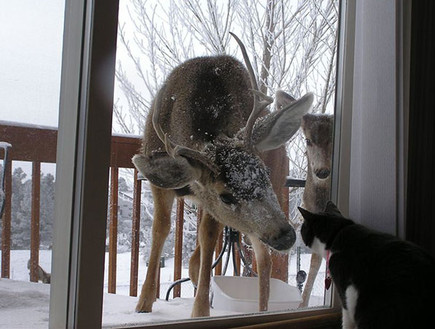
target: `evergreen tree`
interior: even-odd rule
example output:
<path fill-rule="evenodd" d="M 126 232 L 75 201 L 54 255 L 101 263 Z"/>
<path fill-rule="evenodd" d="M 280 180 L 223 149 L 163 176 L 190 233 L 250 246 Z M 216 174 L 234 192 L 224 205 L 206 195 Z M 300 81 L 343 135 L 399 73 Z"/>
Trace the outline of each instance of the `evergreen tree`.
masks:
<path fill-rule="evenodd" d="M 31 217 L 32 195 L 32 181 L 27 179 L 27 175 L 20 166 L 13 171 L 12 178 L 12 200 L 11 204 L 12 208 L 11 219 L 11 249 L 29 249 L 31 236 Z M 54 210 L 54 199 L 55 193 L 54 189 L 55 181 L 53 174 L 42 174 L 40 185 L 40 245 L 41 249 L 46 249 L 51 248 L 53 232 Z"/>
<path fill-rule="evenodd" d="M 40 245 L 41 249 L 50 249 L 52 245 L 53 233 L 54 211 L 55 189 L 55 177 L 49 173 L 45 175 L 42 175 L 40 189 L 41 189 L 40 196 L 40 204 L 41 202 L 40 211 Z"/>
<path fill-rule="evenodd" d="M 130 189 L 125 178 L 121 176 L 118 180 L 118 191 L 121 192 L 130 192 Z"/>
<path fill-rule="evenodd" d="M 20 166 L 13 171 L 12 178 L 11 222 L 11 249 L 28 249 L 30 246 L 30 237 L 31 189 L 31 181 L 26 179 L 27 176 Z"/>

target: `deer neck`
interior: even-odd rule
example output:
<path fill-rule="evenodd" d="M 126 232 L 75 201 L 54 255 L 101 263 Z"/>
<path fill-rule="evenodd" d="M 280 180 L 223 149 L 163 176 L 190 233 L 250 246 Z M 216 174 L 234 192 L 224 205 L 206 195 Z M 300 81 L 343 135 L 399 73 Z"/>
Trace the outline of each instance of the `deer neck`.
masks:
<path fill-rule="evenodd" d="M 303 202 L 306 209 L 312 212 L 319 212 L 323 211 L 325 207 L 328 200 L 330 200 L 330 186 L 331 182 L 330 178 L 322 180 L 318 179 L 313 176 L 314 174 L 310 166 L 308 166 L 306 183 L 304 192 L 303 197 Z"/>

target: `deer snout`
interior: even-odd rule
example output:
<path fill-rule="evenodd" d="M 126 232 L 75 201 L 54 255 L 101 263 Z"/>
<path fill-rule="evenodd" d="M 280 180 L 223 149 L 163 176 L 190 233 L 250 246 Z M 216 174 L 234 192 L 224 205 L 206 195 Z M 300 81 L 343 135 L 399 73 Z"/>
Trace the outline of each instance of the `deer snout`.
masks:
<path fill-rule="evenodd" d="M 315 171 L 315 175 L 320 179 L 324 179 L 328 178 L 330 174 L 330 170 L 326 168 L 321 168 L 316 170 Z"/>
<path fill-rule="evenodd" d="M 268 240 L 264 242 L 276 250 L 281 251 L 287 250 L 291 248 L 295 242 L 296 240 L 296 234 L 292 226 L 288 225 L 284 226 L 286 227 L 281 228 L 279 234 Z"/>

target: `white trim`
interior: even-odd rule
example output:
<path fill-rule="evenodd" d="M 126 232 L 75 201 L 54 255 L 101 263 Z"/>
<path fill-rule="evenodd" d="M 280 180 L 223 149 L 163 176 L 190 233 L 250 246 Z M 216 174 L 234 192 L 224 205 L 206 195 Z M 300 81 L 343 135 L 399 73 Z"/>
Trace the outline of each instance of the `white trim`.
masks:
<path fill-rule="evenodd" d="M 52 276 L 50 294 L 50 311 L 49 328 L 60 328 L 73 327 L 67 325 L 71 314 L 69 305 L 71 299 L 69 286 L 70 278 L 71 254 L 71 236 L 73 220 L 75 173 L 77 131 L 79 106 L 80 102 L 79 98 L 81 82 L 81 65 L 83 34 L 85 0 L 66 1 L 65 8 L 65 16 L 63 50 L 63 58 L 61 80 L 59 126 L 57 146 L 56 187 L 52 263 Z"/>
<path fill-rule="evenodd" d="M 337 205 L 342 213 L 346 216 L 349 212 L 349 187 L 350 175 L 351 133 L 352 111 L 353 89 L 354 57 L 355 25 L 355 20 L 356 0 L 342 0 L 342 7 L 340 11 L 340 32 L 338 52 L 337 75 L 335 117 L 334 153 L 333 162 L 332 189 L 331 198 Z"/>
<path fill-rule="evenodd" d="M 334 135 L 333 167 L 332 174 L 331 199 L 338 207 L 343 215 L 347 216 L 349 212 L 350 167 L 351 147 L 352 109 L 353 96 L 354 62 L 355 32 L 356 0 L 341 0 L 339 39 L 337 61 L 337 68 L 336 101 L 334 116 L 335 120 Z M 331 303 L 331 307 L 336 310 L 341 309 L 341 301 L 333 284 L 331 289 L 325 290 L 324 305 Z"/>
<path fill-rule="evenodd" d="M 50 305 L 50 328 L 101 328 L 103 293 L 105 240 L 112 117 L 117 25 L 118 0 L 66 0 L 64 44 L 62 71 L 57 158 L 55 219 L 52 270 L 53 275 L 52 279 Z"/>
<path fill-rule="evenodd" d="M 108 103 L 97 97 L 99 88 L 104 95 L 113 95 L 110 85 L 113 80 L 114 74 L 103 82 L 90 74 L 93 69 L 92 59 L 95 39 L 99 36 L 93 34 L 96 21 L 94 15 L 94 6 L 106 2 L 107 9 L 104 13 L 109 20 L 113 19 L 114 7 L 117 0 L 108 1 L 98 0 L 66 0 L 66 10 L 59 126 L 56 181 L 55 232 L 52 269 L 53 277 L 51 288 L 50 313 L 50 328 L 93 328 L 101 326 L 102 288 L 104 267 L 101 262 L 104 256 L 104 240 L 105 230 L 108 175 L 108 144 L 110 147 L 111 115 L 106 111 Z M 347 162 L 349 145 L 343 136 L 347 136 L 347 131 L 339 133 L 340 129 L 350 129 L 348 124 L 352 113 L 347 111 L 352 88 L 353 46 L 355 0 L 343 0 L 344 23 L 339 47 L 343 50 L 339 75 L 343 74 L 337 89 L 337 108 L 340 108 L 337 119 L 336 141 L 341 140 L 335 160 L 336 169 L 340 178 L 335 181 L 335 198 L 340 206 L 346 209 L 347 205 L 349 171 Z M 96 138 L 90 131 L 98 131 L 101 148 L 98 153 L 104 156 L 95 162 L 97 155 L 92 153 Z M 101 110 L 99 121 L 94 121 L 97 109 Z M 102 171 L 102 175 L 92 176 L 98 169 Z M 338 301 L 334 298 L 333 306 L 337 309 Z M 102 24 L 104 19 L 98 16 L 98 24 Z M 90 201 L 99 204 L 93 209 Z M 100 197 L 87 198 L 91 193 Z M 106 27 L 99 30 L 108 33 Z M 89 104 L 92 97 L 93 103 L 93 108 Z M 274 315 L 263 315 L 260 317 L 271 317 Z M 92 82 L 91 78 L 98 79 Z"/>

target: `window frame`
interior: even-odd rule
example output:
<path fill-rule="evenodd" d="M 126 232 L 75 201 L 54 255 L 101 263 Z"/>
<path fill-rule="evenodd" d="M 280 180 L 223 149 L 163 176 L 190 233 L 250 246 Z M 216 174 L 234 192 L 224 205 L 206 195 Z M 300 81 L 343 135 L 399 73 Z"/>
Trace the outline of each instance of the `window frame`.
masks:
<path fill-rule="evenodd" d="M 102 326 L 103 281 L 104 275 L 104 255 L 112 114 L 118 13 L 119 0 L 66 0 L 58 143 L 57 151 L 56 196 L 51 294 L 50 303 L 50 328 L 97 328 Z M 347 213 L 348 206 L 350 145 L 347 138 L 350 132 L 352 87 L 353 69 L 353 42 L 355 30 L 355 0 L 341 0 L 340 13 L 335 120 L 336 124 L 331 198 Z M 285 325 L 289 328 L 311 328 L 315 322 L 317 328 L 329 328 L 338 326 L 341 322 L 341 305 L 333 287 L 324 298 L 330 298 L 332 306 L 293 312 L 284 312 L 201 319 L 194 319 L 147 325 L 142 327 L 170 328 L 176 323 L 178 328 L 220 328 L 241 327 L 255 324 L 259 328 L 271 328 Z"/>
<path fill-rule="evenodd" d="M 55 215 L 52 266 L 53 277 L 51 283 L 49 328 L 101 328 L 102 314 L 105 240 L 108 184 L 115 63 L 118 10 L 119 0 L 67 0 L 65 6 L 65 21 L 61 84 L 57 157 Z"/>

